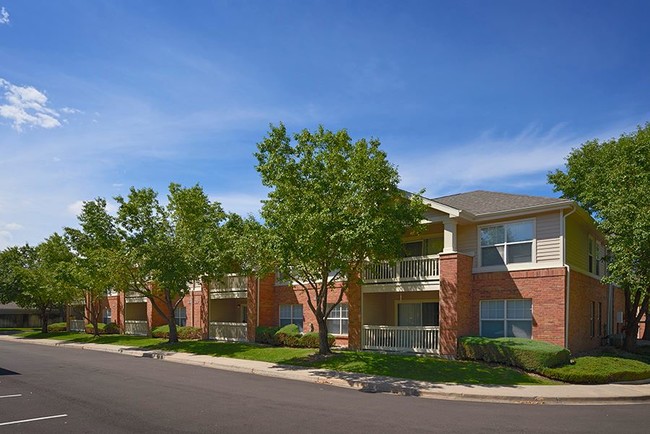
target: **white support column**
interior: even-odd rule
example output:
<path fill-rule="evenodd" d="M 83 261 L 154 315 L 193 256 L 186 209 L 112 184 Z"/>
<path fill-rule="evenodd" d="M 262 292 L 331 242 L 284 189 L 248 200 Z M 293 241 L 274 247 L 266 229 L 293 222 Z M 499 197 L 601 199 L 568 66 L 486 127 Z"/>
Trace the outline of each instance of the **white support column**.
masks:
<path fill-rule="evenodd" d="M 447 219 L 444 222 L 444 244 L 443 253 L 453 253 L 457 252 L 457 223 L 455 220 Z"/>

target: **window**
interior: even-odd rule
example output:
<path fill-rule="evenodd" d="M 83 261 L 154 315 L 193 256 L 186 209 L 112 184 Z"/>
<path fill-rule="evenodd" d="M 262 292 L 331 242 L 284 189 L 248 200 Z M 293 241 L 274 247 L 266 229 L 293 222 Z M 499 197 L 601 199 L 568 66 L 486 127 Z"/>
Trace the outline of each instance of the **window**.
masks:
<path fill-rule="evenodd" d="M 496 337 L 513 337 L 532 338 L 532 302 L 529 298 L 519 300 L 484 300 L 480 302 L 480 318 L 481 336 L 493 338 Z"/>
<path fill-rule="evenodd" d="M 593 337 L 599 336 L 603 336 L 602 315 L 602 302 L 596 302 L 592 301 L 591 304 L 590 329 L 590 336 Z"/>
<path fill-rule="evenodd" d="M 184 307 L 177 307 L 175 311 L 175 321 L 176 325 L 181 326 L 186 326 L 187 319 L 186 312 L 186 308 Z"/>
<path fill-rule="evenodd" d="M 300 304 L 293 305 L 280 305 L 279 323 L 281 327 L 290 324 L 296 324 L 301 332 L 303 331 L 303 306 Z"/>
<path fill-rule="evenodd" d="M 340 335 L 348 335 L 348 303 L 339 303 L 330 313 L 327 320 L 327 326 L 328 332 L 333 334 Z M 328 305 L 328 309 L 332 306 Z"/>
<path fill-rule="evenodd" d="M 103 319 L 103 323 L 106 324 L 112 323 L 111 322 L 111 310 L 110 308 L 106 308 L 104 311 Z"/>
<path fill-rule="evenodd" d="M 604 264 L 602 264 L 603 259 L 605 255 L 604 248 L 601 242 L 595 240 L 593 237 L 589 236 L 588 247 L 588 272 L 601 276 L 604 274 Z"/>
<path fill-rule="evenodd" d="M 439 326 L 439 302 L 412 303 L 404 302 L 397 305 L 397 322 L 398 326 Z"/>
<path fill-rule="evenodd" d="M 409 257 L 422 256 L 423 252 L 424 242 L 422 241 L 417 241 L 413 242 L 403 243 L 402 246 L 404 253 L 404 257 Z"/>
<path fill-rule="evenodd" d="M 527 263 L 532 262 L 534 222 L 530 220 L 528 221 L 510 223 L 480 228 L 481 262 L 481 266 L 488 266 L 503 265 L 515 263 Z"/>

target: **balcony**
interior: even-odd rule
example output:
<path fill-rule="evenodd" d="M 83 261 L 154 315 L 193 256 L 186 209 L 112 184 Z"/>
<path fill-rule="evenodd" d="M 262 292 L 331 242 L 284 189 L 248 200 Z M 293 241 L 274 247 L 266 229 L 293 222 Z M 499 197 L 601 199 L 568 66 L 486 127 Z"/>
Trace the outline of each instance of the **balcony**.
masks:
<path fill-rule="evenodd" d="M 362 348 L 368 350 L 424 353 L 435 354 L 439 353 L 439 326 L 396 326 L 374 325 L 362 325 Z"/>
<path fill-rule="evenodd" d="M 71 320 L 70 321 L 70 331 L 74 331 L 78 332 L 85 331 L 85 325 L 84 320 L 81 320 L 73 319 Z"/>
<path fill-rule="evenodd" d="M 370 263 L 365 266 L 362 275 L 364 292 L 416 291 L 419 290 L 429 290 L 438 289 L 440 272 L 438 255 L 430 255 L 428 256 L 420 256 L 408 257 L 393 263 L 388 262 Z"/>
<path fill-rule="evenodd" d="M 210 298 L 213 299 L 240 298 L 247 298 L 248 276 L 242 275 L 230 275 L 226 277 L 225 282 L 219 282 L 210 289 Z"/>
<path fill-rule="evenodd" d="M 125 335 L 144 336 L 149 336 L 149 331 L 148 324 L 146 320 L 125 320 L 125 329 L 124 331 Z"/>
<path fill-rule="evenodd" d="M 209 331 L 209 338 L 219 340 L 233 342 L 242 342 L 247 341 L 247 323 L 229 322 L 210 322 Z"/>

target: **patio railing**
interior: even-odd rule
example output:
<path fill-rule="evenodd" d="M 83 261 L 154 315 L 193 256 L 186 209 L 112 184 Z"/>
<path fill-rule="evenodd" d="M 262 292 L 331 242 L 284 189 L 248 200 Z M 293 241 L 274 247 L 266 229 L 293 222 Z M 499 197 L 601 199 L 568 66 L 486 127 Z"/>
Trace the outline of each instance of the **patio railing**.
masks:
<path fill-rule="evenodd" d="M 362 325 L 362 341 L 363 349 L 373 350 L 406 352 L 425 353 L 438 353 L 439 349 L 439 326 L 395 326 L 373 325 Z"/>
<path fill-rule="evenodd" d="M 211 339 L 236 342 L 247 341 L 247 323 L 227 322 L 210 322 L 209 333 L 210 340 Z"/>
<path fill-rule="evenodd" d="M 365 266 L 362 275 L 364 283 L 410 282 L 415 281 L 438 280 L 440 272 L 439 269 L 439 259 L 438 255 L 429 255 L 431 256 L 409 257 L 405 258 L 392 264 L 388 262 L 370 263 Z"/>

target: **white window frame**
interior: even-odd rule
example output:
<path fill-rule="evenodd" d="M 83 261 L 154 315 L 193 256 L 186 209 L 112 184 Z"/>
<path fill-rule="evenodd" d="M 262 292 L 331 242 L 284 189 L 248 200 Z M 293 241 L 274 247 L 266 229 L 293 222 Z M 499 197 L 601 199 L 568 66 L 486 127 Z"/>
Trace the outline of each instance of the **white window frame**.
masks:
<path fill-rule="evenodd" d="M 530 301 L 530 313 L 531 331 L 531 335 L 530 339 L 534 339 L 533 316 L 533 306 L 532 299 L 528 298 L 522 298 L 520 299 L 486 299 L 480 300 L 479 305 L 479 335 L 483 337 L 483 325 L 482 306 L 481 306 L 483 302 L 503 302 L 503 310 L 504 312 L 502 322 L 503 320 L 504 333 L 504 337 L 509 337 L 506 336 L 508 321 L 528 321 L 520 318 L 508 318 L 507 313 L 507 303 L 510 301 L 521 301 L 523 300 Z M 498 318 L 486 318 L 485 321 L 498 321 Z"/>
<path fill-rule="evenodd" d="M 302 333 L 304 326 L 304 306 L 301 304 L 281 304 L 278 308 L 279 317 L 278 318 L 278 326 L 283 327 L 281 323 L 283 319 L 288 320 L 291 322 L 289 324 L 296 324 L 299 328 Z M 301 306 L 301 315 L 300 319 L 302 324 L 302 326 L 296 323 L 298 317 L 294 315 L 294 306 Z M 291 306 L 291 313 L 290 317 L 282 317 L 282 306 Z"/>
<path fill-rule="evenodd" d="M 587 272 L 593 275 L 601 277 L 605 274 L 606 265 L 602 262 L 605 255 L 605 251 L 603 243 L 595 238 L 595 237 L 589 234 L 588 241 L 588 249 L 587 253 L 588 257 Z"/>
<path fill-rule="evenodd" d="M 182 326 L 186 326 L 187 324 L 187 310 L 185 306 L 179 306 L 175 309 L 174 314 L 174 320 L 177 326 L 181 327 Z M 185 324 L 181 325 L 179 321 L 184 318 Z M 185 314 L 181 316 L 181 312 Z"/>
<path fill-rule="evenodd" d="M 537 262 L 536 257 L 536 243 L 537 239 L 536 222 L 536 218 L 527 218 L 529 219 L 524 219 L 479 225 L 477 228 L 477 247 L 479 258 L 479 268 L 484 269 L 495 269 L 493 270 L 508 269 L 525 268 Z M 512 242 L 508 242 L 504 239 L 503 243 L 494 244 L 491 246 L 504 246 L 504 265 L 483 265 L 483 248 L 488 246 L 482 246 L 481 239 L 481 230 L 487 228 L 503 226 L 504 228 L 504 236 L 505 238 L 505 226 L 521 223 L 525 223 L 526 222 L 531 222 L 533 236 L 531 240 Z M 523 244 L 526 243 L 531 243 L 531 262 L 523 262 L 507 263 L 507 245 L 514 245 Z"/>
<path fill-rule="evenodd" d="M 339 303 L 330 313 L 326 321 L 327 325 L 328 333 L 338 336 L 348 336 L 349 332 L 349 303 Z M 348 333 L 335 333 L 331 331 L 329 323 L 331 321 L 339 324 L 338 331 L 342 330 L 342 325 L 345 321 L 347 324 Z M 343 316 L 341 311 L 343 306 L 347 307 L 345 311 L 347 316 Z M 331 308 L 331 304 L 327 304 L 327 309 Z M 335 313 L 339 314 L 339 316 L 330 316 Z"/>

